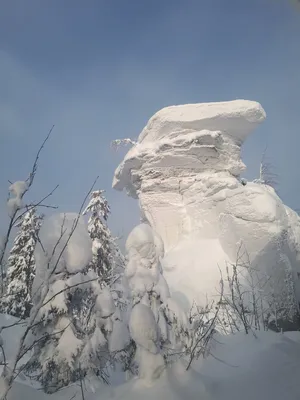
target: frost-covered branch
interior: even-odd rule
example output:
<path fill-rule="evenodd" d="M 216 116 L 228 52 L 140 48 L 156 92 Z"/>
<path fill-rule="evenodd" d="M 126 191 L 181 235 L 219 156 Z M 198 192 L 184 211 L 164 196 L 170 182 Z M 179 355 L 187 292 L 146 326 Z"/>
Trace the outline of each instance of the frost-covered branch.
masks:
<path fill-rule="evenodd" d="M 232 332 L 232 333 L 243 330 L 246 334 L 251 332 L 256 337 L 256 331 L 263 329 L 264 330 L 272 329 L 277 331 L 287 323 L 291 324 L 295 324 L 299 313 L 299 309 L 295 297 L 295 289 L 292 275 L 290 269 L 283 270 L 278 279 L 280 280 L 280 294 L 276 288 L 279 282 L 273 282 L 273 278 L 262 273 L 259 269 L 254 267 L 251 262 L 246 249 L 241 243 L 238 249 L 235 263 L 226 265 L 226 280 L 221 276 L 222 281 L 226 284 L 226 290 L 224 293 L 218 325 L 225 333 Z"/>
<path fill-rule="evenodd" d="M 43 142 L 38 151 L 35 159 L 33 165 L 32 169 L 29 176 L 26 181 L 29 189 L 33 183 L 37 170 L 39 157 L 46 143 L 49 139 L 52 132 L 54 128 L 54 124 L 49 131 L 46 137 Z"/>
<path fill-rule="evenodd" d="M 218 301 L 215 305 L 214 301 L 211 305 L 207 305 L 204 309 L 201 309 L 196 305 L 191 309 L 190 314 L 190 321 L 192 325 L 191 332 L 191 340 L 189 346 L 186 351 L 188 355 L 188 364 L 185 370 L 189 370 L 194 360 L 199 358 L 200 355 L 204 356 L 209 350 L 209 345 L 211 341 L 216 330 L 216 325 L 219 315 L 219 313 L 223 299 L 224 291 L 224 284 L 221 278 L 220 283 L 220 296 Z M 193 308 L 195 308 L 197 312 L 193 312 Z"/>
<path fill-rule="evenodd" d="M 259 178 L 254 180 L 254 182 L 262 184 L 267 185 L 274 188 L 278 185 L 278 175 L 274 172 L 274 168 L 273 164 L 268 161 L 267 158 L 267 145 L 263 152 L 260 164 L 259 174 Z"/>
<path fill-rule="evenodd" d="M 123 139 L 116 139 L 111 142 L 111 146 L 114 150 L 118 150 L 119 148 L 124 147 L 130 145 L 134 146 L 138 143 L 137 142 L 129 138 L 125 138 Z"/>
<path fill-rule="evenodd" d="M 27 212 L 38 207 L 42 207 L 54 209 L 56 209 L 59 207 L 50 205 L 42 204 L 42 203 L 51 196 L 52 196 L 59 186 L 60 185 L 56 185 L 50 192 L 39 201 L 35 203 L 31 203 L 31 204 L 25 206 L 26 210 L 22 213 L 16 218 L 14 223 L 15 223 L 21 219 Z"/>

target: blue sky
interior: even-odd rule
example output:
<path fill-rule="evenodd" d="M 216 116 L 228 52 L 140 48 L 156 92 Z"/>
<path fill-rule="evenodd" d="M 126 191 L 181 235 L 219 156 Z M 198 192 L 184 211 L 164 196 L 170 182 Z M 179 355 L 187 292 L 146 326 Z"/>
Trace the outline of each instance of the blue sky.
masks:
<path fill-rule="evenodd" d="M 300 208 L 299 160 L 300 134 L 300 12 L 286 0 L 127 0 L 9 0 L 2 0 L 0 4 L 0 206 L 1 233 L 5 224 L 5 204 L 9 179 L 13 181 L 26 178 L 39 145 L 53 124 L 55 128 L 41 159 L 40 166 L 30 199 L 40 198 L 56 185 L 61 184 L 51 201 L 63 211 L 76 211 L 95 177 L 99 175 L 98 186 L 105 189 L 112 208 L 111 227 L 114 233 L 126 235 L 138 220 L 138 205 L 125 195 L 111 189 L 113 173 L 123 154 L 115 153 L 109 148 L 113 138 L 136 137 L 152 114 L 164 106 L 184 103 L 227 100 L 241 98 L 260 101 L 267 113 L 267 120 L 246 143 L 243 150 L 243 159 L 248 167 L 246 176 L 252 178 L 257 176 L 262 149 L 268 144 L 268 154 L 279 176 L 279 193 L 285 203 L 295 208 Z"/>

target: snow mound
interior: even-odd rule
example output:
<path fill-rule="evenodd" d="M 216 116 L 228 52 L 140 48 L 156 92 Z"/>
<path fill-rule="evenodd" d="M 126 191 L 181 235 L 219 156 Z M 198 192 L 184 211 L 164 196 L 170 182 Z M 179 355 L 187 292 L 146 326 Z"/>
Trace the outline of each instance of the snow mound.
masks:
<path fill-rule="evenodd" d="M 292 276 L 299 301 L 300 299 L 300 240 L 299 232 L 300 220 L 297 214 L 285 206 L 272 188 L 260 183 L 250 183 L 242 185 L 239 174 L 246 168 L 240 157 L 241 145 L 246 138 L 267 116 L 258 102 L 241 100 L 220 103 L 192 104 L 164 108 L 152 117 L 140 135 L 136 144 L 129 151 L 115 172 L 113 186 L 119 190 L 125 189 L 130 196 L 138 198 L 143 219 L 162 240 L 165 254 L 162 260 L 164 275 L 170 287 L 171 295 L 179 300 L 187 307 L 194 301 L 203 304 L 207 296 L 214 297 L 218 294 L 220 275 L 219 268 L 226 277 L 226 263 L 236 263 L 238 258 L 258 271 L 258 281 L 266 281 L 271 277 L 270 284 L 263 287 L 267 293 L 282 294 L 287 275 Z"/>

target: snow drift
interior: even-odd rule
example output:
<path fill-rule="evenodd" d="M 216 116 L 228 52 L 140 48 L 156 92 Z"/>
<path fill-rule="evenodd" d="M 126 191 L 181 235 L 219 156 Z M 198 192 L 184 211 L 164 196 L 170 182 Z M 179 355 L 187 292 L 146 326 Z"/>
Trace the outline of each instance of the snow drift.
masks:
<path fill-rule="evenodd" d="M 211 297 L 215 295 L 220 277 L 218 266 L 224 272 L 226 262 L 234 263 L 240 258 L 258 271 L 257 281 L 263 281 L 272 278 L 263 290 L 282 294 L 282 286 L 286 279 L 287 270 L 292 276 L 299 301 L 300 299 L 300 287 L 298 277 L 300 273 L 300 221 L 297 214 L 285 206 L 272 188 L 260 183 L 242 184 L 239 177 L 245 166 L 240 157 L 241 146 L 249 134 L 265 119 L 266 115 L 260 103 L 243 100 L 237 100 L 222 103 L 193 104 L 168 107 L 158 112 L 151 118 L 139 137 L 136 145 L 131 148 L 115 172 L 113 187 L 119 190 L 125 189 L 130 196 L 138 198 L 143 219 L 149 224 L 163 241 L 165 252 L 162 262 L 164 274 L 173 296 L 180 300 L 187 308 L 194 299 L 199 303 L 206 301 L 206 294 Z"/>
<path fill-rule="evenodd" d="M 138 384 L 139 380 L 134 379 L 116 386 L 110 386 L 99 383 L 94 389 L 86 382 L 84 396 L 86 400 L 149 400 L 156 399 L 175 400 L 240 400 L 242 395 L 243 400 L 264 399 L 281 400 L 285 398 L 292 400 L 298 400 L 300 396 L 299 378 L 300 358 L 300 332 L 292 332 L 281 334 L 269 332 L 257 332 L 257 339 L 252 335 L 239 334 L 230 336 L 217 336 L 211 354 L 208 358 L 195 363 L 195 369 L 188 372 L 183 371 L 179 364 L 167 370 L 165 374 L 153 387 L 145 389 Z M 75 384 L 51 395 L 44 394 L 33 382 L 21 375 L 17 379 L 8 395 L 8 400 L 64 400 L 69 399 L 82 400 L 81 388 Z M 14 327 L 13 330 L 3 331 L 3 337 L 9 358 L 13 355 L 16 343 L 22 331 L 21 327 Z M 12 323 L 15 319 L 0 314 L 0 326 Z"/>

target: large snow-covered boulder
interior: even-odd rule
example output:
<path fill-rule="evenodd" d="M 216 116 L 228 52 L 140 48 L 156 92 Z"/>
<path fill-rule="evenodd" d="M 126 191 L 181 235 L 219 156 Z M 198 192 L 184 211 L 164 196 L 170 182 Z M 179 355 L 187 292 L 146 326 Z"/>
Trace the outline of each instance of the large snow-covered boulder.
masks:
<path fill-rule="evenodd" d="M 287 270 L 292 273 L 300 301 L 300 287 L 298 278 L 300 271 L 300 255 L 299 216 L 284 205 L 273 189 L 260 183 L 250 183 L 243 185 L 238 177 L 245 168 L 240 156 L 241 146 L 247 137 L 267 116 L 259 103 L 245 100 L 237 100 L 222 103 L 192 104 L 165 108 L 154 115 L 140 134 L 136 145 L 131 148 L 115 172 L 113 186 L 120 191 L 124 189 L 133 197 L 138 198 L 143 218 L 162 239 L 165 252 L 162 262 L 165 276 L 173 295 L 188 306 L 193 300 L 200 302 L 206 301 L 206 295 L 213 296 L 218 288 L 220 273 L 218 267 L 225 272 L 225 262 L 235 263 L 240 256 L 259 271 L 258 280 L 272 276 L 272 290 L 280 291 L 284 282 Z"/>

